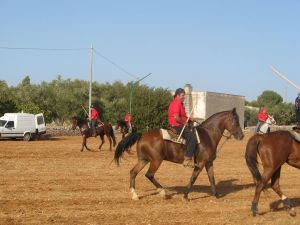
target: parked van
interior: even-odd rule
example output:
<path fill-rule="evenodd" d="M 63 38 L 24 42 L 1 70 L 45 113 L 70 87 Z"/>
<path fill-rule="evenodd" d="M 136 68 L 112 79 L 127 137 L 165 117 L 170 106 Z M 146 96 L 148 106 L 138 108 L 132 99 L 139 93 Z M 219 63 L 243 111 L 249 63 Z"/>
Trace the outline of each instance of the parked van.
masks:
<path fill-rule="evenodd" d="M 34 138 L 37 138 L 42 134 L 46 133 L 46 128 L 43 114 L 35 114 L 37 115 L 26 113 L 6 113 L 1 117 L 0 118 L 0 138 L 22 138 L 26 141 L 28 141 Z"/>

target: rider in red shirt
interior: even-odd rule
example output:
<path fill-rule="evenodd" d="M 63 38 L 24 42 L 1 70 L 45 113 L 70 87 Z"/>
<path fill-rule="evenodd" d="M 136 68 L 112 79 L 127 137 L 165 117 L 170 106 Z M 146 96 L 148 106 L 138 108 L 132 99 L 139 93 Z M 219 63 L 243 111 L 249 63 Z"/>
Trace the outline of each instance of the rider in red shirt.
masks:
<path fill-rule="evenodd" d="M 261 126 L 265 123 L 269 116 L 267 113 L 267 111 L 265 107 L 264 106 L 262 107 L 261 108 L 257 116 L 258 120 L 258 123 L 256 127 L 256 133 L 259 133 L 260 129 Z"/>
<path fill-rule="evenodd" d="M 186 166 L 190 167 L 194 167 L 193 163 L 192 162 L 192 158 L 196 149 L 197 145 L 196 137 L 195 136 L 190 129 L 186 126 L 188 121 L 187 120 L 188 118 L 185 111 L 183 104 L 185 97 L 185 93 L 184 89 L 180 88 L 176 90 L 173 101 L 170 104 L 168 110 L 168 117 L 169 125 L 174 128 L 177 132 L 177 133 L 181 133 L 182 129 L 184 129 L 182 135 L 186 140 L 187 142 L 187 149 L 183 165 Z"/>
<path fill-rule="evenodd" d="M 99 118 L 99 114 L 96 109 L 92 104 L 91 106 L 91 122 L 92 130 L 92 134 L 95 138 L 97 136 L 96 131 L 96 124 Z"/>
<path fill-rule="evenodd" d="M 131 133 L 132 131 L 132 127 L 131 123 L 132 121 L 132 117 L 130 113 L 128 111 L 126 115 L 125 114 L 124 120 L 126 123 L 128 129 L 128 133 Z"/>

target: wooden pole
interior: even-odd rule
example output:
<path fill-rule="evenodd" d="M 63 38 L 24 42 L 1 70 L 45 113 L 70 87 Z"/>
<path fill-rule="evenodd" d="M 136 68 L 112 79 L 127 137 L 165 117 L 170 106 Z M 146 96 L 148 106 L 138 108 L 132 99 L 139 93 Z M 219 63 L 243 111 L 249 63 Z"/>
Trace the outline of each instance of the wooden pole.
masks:
<path fill-rule="evenodd" d="M 178 143 L 179 141 L 186 126 L 187 123 L 185 124 L 183 127 L 177 140 Z M 197 105 L 196 103 L 193 107 L 193 108 L 190 113 L 187 119 L 187 122 L 189 122 L 188 121 L 190 118 L 193 112 L 196 105 Z"/>
<path fill-rule="evenodd" d="M 274 67 L 270 66 L 271 70 L 280 77 L 285 80 L 289 83 L 299 91 L 300 91 L 300 87 L 298 86 L 282 74 L 275 69 Z"/>

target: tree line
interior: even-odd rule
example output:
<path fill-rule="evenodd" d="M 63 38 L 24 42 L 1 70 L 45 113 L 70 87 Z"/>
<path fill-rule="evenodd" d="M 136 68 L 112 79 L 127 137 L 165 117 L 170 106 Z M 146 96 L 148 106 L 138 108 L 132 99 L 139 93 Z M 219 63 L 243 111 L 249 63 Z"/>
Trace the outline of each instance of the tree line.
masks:
<path fill-rule="evenodd" d="M 12 112 L 43 113 L 47 123 L 54 122 L 61 125 L 69 122 L 72 116 L 78 116 L 85 117 L 84 107 L 88 111 L 89 87 L 89 82 L 82 80 L 63 79 L 59 76 L 50 82 L 43 82 L 39 84 L 31 84 L 29 76 L 26 76 L 21 83 L 13 87 L 9 87 L 5 81 L 0 81 L 0 116 L 7 112 Z M 142 131 L 162 127 L 167 127 L 168 123 L 167 118 L 167 112 L 168 106 L 172 98 L 170 90 L 162 88 L 154 88 L 144 85 L 140 85 L 136 83 L 131 83 L 124 84 L 119 81 L 103 84 L 96 82 L 92 82 L 92 103 L 96 108 L 100 115 L 100 119 L 103 121 L 107 120 L 114 125 L 118 119 L 123 119 L 125 114 L 129 111 L 129 101 L 131 91 L 132 93 L 132 112 L 134 123 L 138 125 L 138 129 Z"/>
<path fill-rule="evenodd" d="M 5 81 L 0 80 L 0 116 L 7 112 L 13 112 L 44 113 L 45 119 L 47 123 L 53 122 L 62 125 L 70 121 L 71 117 L 76 115 L 84 117 L 85 113 L 83 108 L 88 109 L 89 89 L 89 82 L 82 80 L 62 79 L 60 75 L 55 79 L 49 82 L 43 82 L 39 84 L 31 84 L 29 76 L 26 76 L 19 84 L 14 87 L 9 87 Z M 123 119 L 124 115 L 129 111 L 129 101 L 131 91 L 132 93 L 132 114 L 134 119 L 134 123 L 138 124 L 138 129 L 142 131 L 162 127 L 168 127 L 167 114 L 167 109 L 172 98 L 170 90 L 162 88 L 154 88 L 134 83 L 123 84 L 120 80 L 113 83 L 104 83 L 92 82 L 92 102 L 100 114 L 101 121 L 108 120 L 114 125 L 118 119 Z M 274 115 L 278 125 L 288 125 L 296 122 L 295 112 L 293 103 L 284 103 L 282 97 L 274 91 L 266 90 L 255 100 L 250 102 L 246 101 L 245 104 L 250 107 L 245 109 L 245 118 L 248 126 L 254 126 L 257 122 L 257 117 L 258 109 L 262 106 L 266 107 L 269 114 Z"/>

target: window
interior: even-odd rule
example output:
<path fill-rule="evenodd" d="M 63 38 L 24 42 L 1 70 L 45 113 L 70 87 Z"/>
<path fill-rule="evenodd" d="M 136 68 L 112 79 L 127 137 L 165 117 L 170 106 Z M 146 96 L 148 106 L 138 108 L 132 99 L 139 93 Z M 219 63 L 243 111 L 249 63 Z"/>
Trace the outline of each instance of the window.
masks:
<path fill-rule="evenodd" d="M 8 121 L 4 120 L 0 120 L 0 127 L 3 127 L 6 123 Z"/>
<path fill-rule="evenodd" d="M 44 124 L 44 120 L 43 116 L 38 116 L 37 119 L 37 124 L 40 125 L 40 124 Z"/>
<path fill-rule="evenodd" d="M 14 126 L 14 121 L 8 121 L 8 122 L 5 127 L 8 128 L 13 128 Z"/>

